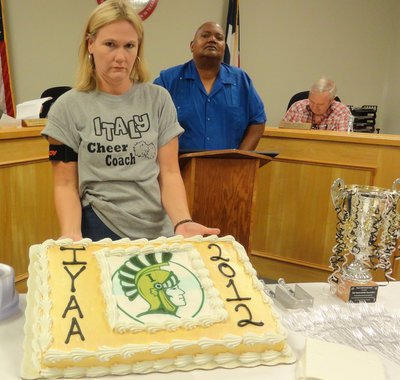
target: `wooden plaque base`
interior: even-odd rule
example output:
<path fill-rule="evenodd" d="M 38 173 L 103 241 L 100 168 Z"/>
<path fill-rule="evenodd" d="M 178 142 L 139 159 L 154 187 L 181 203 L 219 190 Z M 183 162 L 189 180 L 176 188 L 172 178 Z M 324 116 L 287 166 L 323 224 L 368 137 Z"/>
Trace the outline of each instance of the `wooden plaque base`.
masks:
<path fill-rule="evenodd" d="M 339 281 L 337 286 L 336 295 L 344 301 L 347 302 L 357 303 L 362 302 L 372 303 L 376 302 L 379 285 L 372 281 L 365 283 L 356 282 L 349 280 L 343 280 L 340 276 Z"/>

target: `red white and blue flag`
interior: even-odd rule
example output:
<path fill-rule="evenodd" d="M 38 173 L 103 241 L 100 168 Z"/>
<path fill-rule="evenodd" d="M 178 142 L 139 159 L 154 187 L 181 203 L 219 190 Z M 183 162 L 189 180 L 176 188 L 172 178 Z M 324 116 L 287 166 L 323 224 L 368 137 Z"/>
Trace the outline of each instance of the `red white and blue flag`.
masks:
<path fill-rule="evenodd" d="M 239 16 L 239 0 L 229 0 L 229 1 L 226 30 L 226 47 L 225 51 L 224 62 L 233 66 L 240 67 L 240 39 Z"/>
<path fill-rule="evenodd" d="M 0 5 L 0 58 L 1 56 L 0 65 L 0 111 L 5 113 L 10 116 L 14 116 L 14 104 L 10 76 L 8 60 L 6 41 L 5 34 L 3 6 L 3 0 L 1 0 Z"/>

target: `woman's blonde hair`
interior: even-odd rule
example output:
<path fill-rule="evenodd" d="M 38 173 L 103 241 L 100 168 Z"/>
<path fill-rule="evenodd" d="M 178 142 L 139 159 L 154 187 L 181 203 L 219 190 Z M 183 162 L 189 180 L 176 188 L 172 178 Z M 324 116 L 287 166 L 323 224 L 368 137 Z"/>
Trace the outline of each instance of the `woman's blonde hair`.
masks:
<path fill-rule="evenodd" d="M 88 48 L 88 43 L 90 38 L 95 38 L 99 30 L 103 27 L 113 22 L 123 20 L 130 22 L 135 29 L 138 35 L 138 40 L 139 44 L 137 58 L 130 74 L 131 81 L 144 82 L 149 81 L 149 74 L 144 59 L 144 31 L 142 21 L 130 3 L 126 0 L 107 0 L 95 8 L 95 9 L 89 17 L 82 39 L 79 50 L 79 59 L 77 76 L 75 88 L 81 91 L 93 91 L 97 86 L 96 74 L 93 59 L 89 53 Z"/>

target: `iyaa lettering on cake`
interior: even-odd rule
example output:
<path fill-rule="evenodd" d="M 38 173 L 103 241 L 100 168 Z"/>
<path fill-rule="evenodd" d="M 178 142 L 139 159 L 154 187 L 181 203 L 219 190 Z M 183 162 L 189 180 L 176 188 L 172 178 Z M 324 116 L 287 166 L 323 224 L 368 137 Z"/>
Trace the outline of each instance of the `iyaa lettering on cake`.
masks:
<path fill-rule="evenodd" d="M 80 319 L 83 319 L 84 317 L 77 299 L 76 298 L 74 293 L 76 292 L 75 281 L 80 274 L 86 269 L 87 261 L 77 261 L 77 251 L 83 251 L 87 250 L 83 247 L 81 248 L 73 247 L 75 248 L 61 247 L 60 248 L 61 251 L 66 251 L 71 250 L 73 253 L 73 261 L 63 261 L 64 269 L 68 274 L 71 280 L 71 286 L 70 290 L 72 294 L 62 315 L 62 318 L 66 318 L 68 313 L 73 310 L 76 310 Z M 72 335 L 79 335 L 81 340 L 84 341 L 85 339 L 78 321 L 74 315 L 71 319 L 71 324 L 65 341 L 65 345 L 69 343 Z M 74 271 L 74 274 L 70 271 L 69 266 L 78 267 L 78 271 Z"/>

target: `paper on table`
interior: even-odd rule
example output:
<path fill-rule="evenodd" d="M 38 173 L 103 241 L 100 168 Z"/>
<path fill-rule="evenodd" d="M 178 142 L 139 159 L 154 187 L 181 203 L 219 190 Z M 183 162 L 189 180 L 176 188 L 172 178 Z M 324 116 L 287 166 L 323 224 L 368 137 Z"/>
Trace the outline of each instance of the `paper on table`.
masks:
<path fill-rule="evenodd" d="M 296 369 L 296 380 L 349 380 L 362 379 L 385 380 L 385 371 L 381 360 L 378 354 L 372 352 L 360 351 L 345 345 L 327 342 L 307 337 L 304 355 L 298 362 Z"/>
<path fill-rule="evenodd" d="M 2 115 L 0 119 L 0 127 L 20 127 L 21 125 L 21 120 L 13 118 L 14 117 L 9 116 L 6 114 L 2 114 Z"/>
<path fill-rule="evenodd" d="M 52 99 L 52 97 L 44 97 L 46 98 L 41 98 L 28 101 L 21 103 L 16 106 L 17 115 L 16 116 L 17 119 L 35 119 L 39 118 L 40 112 L 42 108 L 42 104 L 46 101 Z"/>

